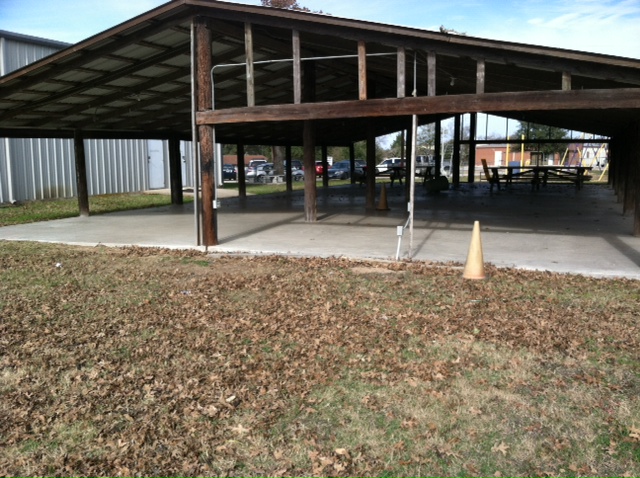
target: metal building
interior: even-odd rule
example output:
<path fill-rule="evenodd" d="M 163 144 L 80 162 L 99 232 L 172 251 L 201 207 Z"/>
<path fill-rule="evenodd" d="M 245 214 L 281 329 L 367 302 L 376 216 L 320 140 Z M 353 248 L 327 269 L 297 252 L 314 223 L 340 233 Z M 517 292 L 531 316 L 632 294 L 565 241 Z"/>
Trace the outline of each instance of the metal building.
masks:
<path fill-rule="evenodd" d="M 0 138 L 0 203 L 19 201 L 74 197 L 76 193 L 74 146 L 72 139 L 12 138 Z M 166 141 L 154 140 L 94 140 L 85 140 L 89 195 L 135 192 L 168 187 L 168 154 Z M 0 77 L 66 48 L 69 44 L 4 31 L 0 31 Z M 181 145 L 184 184 L 190 187 L 192 183 L 189 172 L 191 150 L 188 146 Z"/>

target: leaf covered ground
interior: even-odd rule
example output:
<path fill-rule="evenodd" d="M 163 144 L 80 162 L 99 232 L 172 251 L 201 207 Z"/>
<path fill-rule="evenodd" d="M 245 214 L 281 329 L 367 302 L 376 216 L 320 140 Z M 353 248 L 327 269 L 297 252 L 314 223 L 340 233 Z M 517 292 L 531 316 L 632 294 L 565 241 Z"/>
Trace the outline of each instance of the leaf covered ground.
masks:
<path fill-rule="evenodd" d="M 464 281 L 458 267 L 419 263 L 374 263 L 334 259 L 208 256 L 201 253 L 132 248 L 115 249 L 0 242 L 0 475 L 185 476 L 422 476 L 433 475 L 504 476 L 640 476 L 640 282 L 629 280 L 606 280 L 567 275 L 488 268 L 488 281 Z"/>

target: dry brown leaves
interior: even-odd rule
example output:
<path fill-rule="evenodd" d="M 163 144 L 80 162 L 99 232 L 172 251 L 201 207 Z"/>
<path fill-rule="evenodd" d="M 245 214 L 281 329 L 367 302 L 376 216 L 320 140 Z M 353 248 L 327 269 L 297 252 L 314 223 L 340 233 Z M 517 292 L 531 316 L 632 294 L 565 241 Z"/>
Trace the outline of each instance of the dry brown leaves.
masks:
<path fill-rule="evenodd" d="M 0 473 L 11 475 L 251 475 L 320 474 L 341 476 L 366 472 L 356 459 L 357 451 L 319 446 L 309 457 L 309 469 L 296 469 L 294 463 L 277 460 L 286 444 L 280 438 L 260 435 L 282 416 L 292 412 L 292 404 L 311 414 L 315 408 L 306 400 L 313 389 L 333 381 L 347 370 L 360 370 L 361 379 L 381 384 L 424 380 L 436 383 L 468 366 L 462 361 L 411 362 L 402 357 L 408 340 L 429 343 L 450 336 L 487 341 L 502 346 L 580 354 L 590 348 L 633 351 L 638 349 L 640 297 L 637 281 L 615 281 L 617 294 L 610 298 L 611 282 L 573 276 L 491 269 L 490 281 L 464 282 L 459 270 L 419 264 L 368 264 L 345 260 L 207 257 L 198 253 L 136 249 L 89 249 L 53 246 L 20 246 L 5 244 L 0 255 L 1 284 L 0 289 L 0 446 L 7 451 L 0 455 Z M 273 457 L 262 469 L 247 469 L 243 463 L 245 448 Z M 504 454 L 507 449 L 499 443 L 494 451 Z"/>

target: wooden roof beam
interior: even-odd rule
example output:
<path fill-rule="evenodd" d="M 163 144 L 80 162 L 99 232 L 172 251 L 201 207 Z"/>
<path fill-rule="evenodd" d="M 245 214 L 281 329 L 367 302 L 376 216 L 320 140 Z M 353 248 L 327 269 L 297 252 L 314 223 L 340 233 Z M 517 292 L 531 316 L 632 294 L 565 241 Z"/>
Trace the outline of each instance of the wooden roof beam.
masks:
<path fill-rule="evenodd" d="M 198 112 L 196 120 L 198 125 L 238 124 L 277 121 L 298 121 L 349 118 L 382 117 L 411 115 L 460 114 L 472 112 L 531 111 L 621 109 L 640 108 L 640 89 L 604 90 L 547 91 L 508 93 L 494 93 L 479 95 L 455 95 L 392 99 L 378 99 L 292 105 L 265 106 L 249 108 L 232 108 L 223 110 Z"/>

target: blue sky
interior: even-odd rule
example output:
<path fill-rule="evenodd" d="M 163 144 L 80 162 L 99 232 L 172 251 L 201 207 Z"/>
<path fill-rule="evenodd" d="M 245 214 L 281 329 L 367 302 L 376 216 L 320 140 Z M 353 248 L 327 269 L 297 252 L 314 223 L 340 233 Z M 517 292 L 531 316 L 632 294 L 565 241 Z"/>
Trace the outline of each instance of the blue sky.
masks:
<path fill-rule="evenodd" d="M 299 0 L 300 4 L 314 10 L 321 10 L 335 16 L 433 30 L 437 30 L 442 26 L 476 37 L 571 49 L 640 59 L 640 0 L 521 0 L 517 1 L 497 0 L 489 1 L 467 0 Z M 50 39 L 74 43 L 107 29 L 164 3 L 160 0 L 0 0 L 0 29 Z M 259 5 L 260 0 L 240 0 L 235 3 Z"/>

